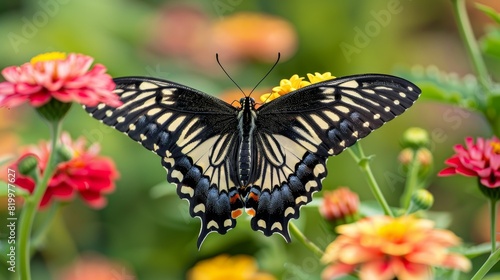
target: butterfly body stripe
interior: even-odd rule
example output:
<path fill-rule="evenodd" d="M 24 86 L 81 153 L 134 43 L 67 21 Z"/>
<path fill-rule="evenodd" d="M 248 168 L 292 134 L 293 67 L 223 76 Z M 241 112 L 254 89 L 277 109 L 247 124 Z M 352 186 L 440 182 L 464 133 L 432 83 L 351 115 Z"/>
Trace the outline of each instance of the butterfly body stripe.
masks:
<path fill-rule="evenodd" d="M 242 109 L 238 114 L 238 129 L 240 138 L 240 142 L 238 150 L 238 174 L 239 182 L 241 187 L 245 187 L 248 183 L 252 170 L 252 163 L 254 154 L 252 150 L 254 147 L 253 142 L 254 140 L 255 124 L 256 115 L 254 110 L 255 102 L 254 100 L 248 97 L 244 97 L 240 101 Z"/>
<path fill-rule="evenodd" d="M 161 163 L 168 173 L 167 180 L 177 185 L 178 197 L 189 201 L 189 214 L 202 220 L 198 239 L 199 248 L 208 234 L 214 231 L 223 234 L 236 226 L 236 218 L 243 213 L 242 209 L 252 217 L 250 222 L 252 229 L 263 232 L 267 237 L 277 232 L 290 242 L 288 227 L 290 220 L 300 218 L 300 208 L 312 201 L 314 193 L 322 189 L 322 181 L 327 175 L 326 162 L 330 156 L 336 155 L 402 113 L 416 101 L 420 94 L 420 89 L 410 82 L 394 76 L 375 74 L 365 74 L 338 78 L 314 84 L 289 93 L 261 106 L 256 109 L 254 100 L 249 97 L 242 98 L 238 108 L 192 88 L 165 80 L 143 77 L 127 77 L 114 79 L 117 86 L 115 90 L 124 104 L 115 109 L 104 104 L 85 108 L 91 116 L 124 133 L 161 157 Z"/>

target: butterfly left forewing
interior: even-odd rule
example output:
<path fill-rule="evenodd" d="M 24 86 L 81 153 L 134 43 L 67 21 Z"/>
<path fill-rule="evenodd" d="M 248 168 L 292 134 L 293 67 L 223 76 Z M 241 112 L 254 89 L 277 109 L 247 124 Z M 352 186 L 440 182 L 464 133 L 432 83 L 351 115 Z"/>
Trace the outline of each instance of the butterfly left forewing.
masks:
<path fill-rule="evenodd" d="M 200 218 L 202 223 L 198 241 L 198 247 L 210 232 L 214 231 L 223 234 L 236 225 L 236 221 L 231 214 L 243 206 L 241 200 L 235 195 L 237 187 L 233 164 L 236 136 L 236 119 L 237 109 L 220 100 L 198 91 L 172 82 L 157 79 L 136 77 L 115 78 L 116 92 L 124 104 L 117 108 L 109 107 L 103 104 L 85 108 L 90 115 L 106 124 L 124 133 L 161 157 L 163 165 L 168 173 L 168 181 L 177 185 L 177 190 L 179 197 L 189 200 L 191 216 Z"/>
<path fill-rule="evenodd" d="M 267 236 L 277 232 L 289 240 L 288 225 L 290 218 L 299 218 L 299 208 L 312 200 L 312 194 L 322 189 L 321 181 L 327 174 L 326 161 L 329 156 L 336 155 L 373 131 L 402 113 L 413 104 L 420 94 L 420 90 L 413 84 L 401 78 L 385 75 L 370 74 L 345 77 L 314 84 L 283 96 L 261 106 L 257 111 L 257 145 L 259 157 L 258 172 L 254 175 L 255 182 L 250 191 L 256 193 L 244 203 L 256 213 L 251 222 L 253 229 L 263 231 Z"/>

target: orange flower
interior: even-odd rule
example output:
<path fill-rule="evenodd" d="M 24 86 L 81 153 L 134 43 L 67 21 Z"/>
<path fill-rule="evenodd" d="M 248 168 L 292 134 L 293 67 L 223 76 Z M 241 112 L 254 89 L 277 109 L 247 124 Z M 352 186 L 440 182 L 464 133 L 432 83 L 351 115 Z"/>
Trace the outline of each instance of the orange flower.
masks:
<path fill-rule="evenodd" d="M 276 278 L 270 274 L 258 271 L 258 267 L 255 259 L 246 255 L 228 256 L 230 255 L 219 255 L 215 257 L 198 262 L 188 273 L 187 278 L 189 280 L 220 280 L 224 279 L 239 280 L 275 280 Z"/>
<path fill-rule="evenodd" d="M 243 59 L 247 58 L 268 61 L 274 61 L 279 51 L 285 60 L 294 53 L 297 45 L 297 36 L 293 26 L 289 22 L 282 18 L 275 16 L 258 13 L 244 12 L 240 13 L 235 13 L 226 17 L 222 21 L 218 21 L 213 25 L 212 38 L 216 48 L 227 57 L 231 57 Z"/>
<path fill-rule="evenodd" d="M 394 218 L 386 216 L 377 216 L 364 219 L 353 224 L 343 225 L 336 228 L 340 236 L 328 246 L 322 261 L 330 265 L 322 273 L 322 279 L 335 279 L 359 269 L 359 279 L 392 279 L 396 277 L 400 280 L 411 279 L 432 279 L 432 267 L 434 266 L 468 271 L 471 267 L 470 261 L 463 256 L 449 252 L 448 248 L 459 244 L 460 240 L 457 236 L 448 230 L 434 229 L 434 224 L 431 220 L 419 219 L 412 216 L 405 216 Z"/>
<path fill-rule="evenodd" d="M 353 192 L 347 187 L 342 187 L 337 189 L 330 192 L 326 191 L 323 196 L 323 200 L 321 205 L 319 208 L 320 213 L 324 218 L 337 224 L 343 224 L 351 222 L 359 217 L 358 216 L 359 198 L 357 194 Z"/>

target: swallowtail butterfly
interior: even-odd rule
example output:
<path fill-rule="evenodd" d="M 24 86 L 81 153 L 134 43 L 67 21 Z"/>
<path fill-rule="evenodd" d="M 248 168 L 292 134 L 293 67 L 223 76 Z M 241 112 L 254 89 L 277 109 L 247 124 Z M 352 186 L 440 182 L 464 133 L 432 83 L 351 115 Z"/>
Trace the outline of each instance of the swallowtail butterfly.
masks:
<path fill-rule="evenodd" d="M 249 97 L 241 98 L 238 108 L 195 89 L 165 80 L 146 77 L 125 77 L 113 79 L 116 84 L 115 92 L 124 104 L 117 108 L 109 107 L 104 104 L 85 108 L 91 116 L 120 131 L 161 157 L 161 163 L 168 173 L 167 180 L 177 185 L 177 192 L 180 197 L 189 201 L 190 216 L 201 218 L 201 228 L 198 239 L 198 248 L 210 232 L 215 231 L 222 234 L 236 226 L 236 218 L 242 214 L 244 208 L 251 217 L 251 227 L 269 236 L 275 233 L 282 235 L 286 241 L 290 241 L 288 226 L 290 219 L 299 217 L 300 207 L 310 202 L 314 193 L 322 189 L 322 180 L 327 175 L 326 164 L 328 157 L 336 155 L 373 131 L 402 113 L 416 101 L 421 91 L 416 85 L 399 77 L 377 74 L 367 74 L 343 77 L 316 83 L 289 93 L 257 108 L 254 100 Z"/>

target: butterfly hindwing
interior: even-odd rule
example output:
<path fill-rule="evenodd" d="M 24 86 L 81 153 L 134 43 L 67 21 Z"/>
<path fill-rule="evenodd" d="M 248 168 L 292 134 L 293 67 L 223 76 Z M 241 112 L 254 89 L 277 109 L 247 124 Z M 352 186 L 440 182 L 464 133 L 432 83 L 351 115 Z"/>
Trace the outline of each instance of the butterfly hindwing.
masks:
<path fill-rule="evenodd" d="M 150 150 L 162 157 L 162 164 L 168 172 L 168 181 L 177 185 L 177 190 L 179 197 L 189 200 L 191 217 L 200 217 L 202 223 L 198 241 L 198 247 L 209 232 L 216 231 L 223 234 L 236 225 L 236 220 L 232 218 L 231 212 L 243 207 L 241 200 L 234 196 L 236 186 L 232 161 L 226 159 L 234 159 L 236 135 L 235 133 L 237 109 L 218 99 L 193 89 L 171 82 L 149 78 L 136 77 L 114 78 L 116 85 L 115 93 L 119 95 L 123 104 L 116 109 L 101 104 L 95 107 L 85 108 L 92 116 L 124 133 Z"/>
<path fill-rule="evenodd" d="M 253 191 L 258 199 L 248 199 L 245 204 L 256 212 L 251 222 L 252 228 L 264 232 L 267 236 L 277 232 L 289 240 L 288 225 L 290 218 L 299 218 L 299 208 L 312 200 L 312 194 L 322 189 L 321 181 L 327 174 L 326 161 L 329 156 L 336 155 L 388 121 L 404 112 L 420 95 L 419 87 L 403 79 L 389 75 L 369 74 L 344 77 L 317 83 L 290 93 L 263 105 L 257 111 L 257 142 L 260 160 L 258 166 Z"/>

